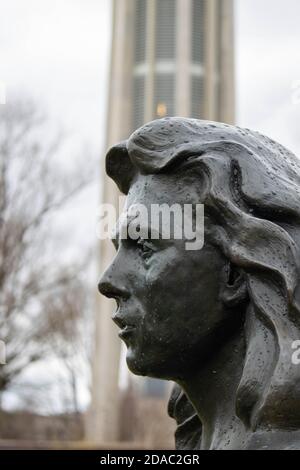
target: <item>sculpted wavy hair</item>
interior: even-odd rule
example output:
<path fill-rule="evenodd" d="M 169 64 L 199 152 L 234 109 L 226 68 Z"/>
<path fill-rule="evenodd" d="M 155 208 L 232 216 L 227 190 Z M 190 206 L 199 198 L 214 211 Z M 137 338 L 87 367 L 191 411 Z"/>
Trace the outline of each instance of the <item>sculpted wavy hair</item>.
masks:
<path fill-rule="evenodd" d="M 232 265 L 242 269 L 246 278 L 249 300 L 246 309 L 244 326 L 246 342 L 246 352 L 243 371 L 236 397 L 236 412 L 245 425 L 254 430 L 258 427 L 300 428 L 300 377 L 299 368 L 292 364 L 292 342 L 300 338 L 300 291 L 299 286 L 300 252 L 300 160 L 285 148 L 272 140 L 256 132 L 223 124 L 189 119 L 167 118 L 149 123 L 132 134 L 129 140 L 114 147 L 107 154 L 106 166 L 108 175 L 112 177 L 122 192 L 126 195 L 136 174 L 171 173 L 179 168 L 195 168 L 195 185 L 200 171 L 207 180 L 209 189 L 205 203 L 205 212 L 210 215 L 209 241 L 219 248 Z"/>

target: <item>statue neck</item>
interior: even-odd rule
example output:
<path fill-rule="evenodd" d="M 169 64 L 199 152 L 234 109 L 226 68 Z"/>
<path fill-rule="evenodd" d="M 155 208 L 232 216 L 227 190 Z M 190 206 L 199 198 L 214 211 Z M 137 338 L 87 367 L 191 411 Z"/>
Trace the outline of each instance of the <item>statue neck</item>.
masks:
<path fill-rule="evenodd" d="M 245 343 L 243 335 L 240 331 L 227 342 L 225 346 L 221 347 L 211 360 L 189 378 L 184 379 L 180 384 L 195 408 L 203 426 L 201 445 L 201 449 L 228 449 L 232 448 L 236 449 L 241 448 L 247 437 L 247 433 L 244 425 L 236 415 L 236 396 L 242 373 L 245 356 Z"/>

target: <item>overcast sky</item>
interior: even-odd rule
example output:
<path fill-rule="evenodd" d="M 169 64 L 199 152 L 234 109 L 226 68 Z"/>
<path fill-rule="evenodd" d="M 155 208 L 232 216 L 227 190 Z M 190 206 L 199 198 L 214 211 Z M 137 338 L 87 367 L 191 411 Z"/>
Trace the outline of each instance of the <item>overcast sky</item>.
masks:
<path fill-rule="evenodd" d="M 300 113 L 299 87 L 300 81 L 300 2 L 296 0 L 236 0 L 236 38 L 237 52 L 236 56 L 237 96 L 237 119 L 239 124 L 262 131 L 285 144 L 300 156 L 300 135 L 299 131 Z M 298 93 L 292 88 L 298 85 Z"/>
<path fill-rule="evenodd" d="M 43 101 L 55 118 L 59 118 L 67 129 L 72 130 L 97 145 L 102 141 L 104 125 L 104 111 L 107 83 L 107 69 L 110 39 L 111 21 L 110 0 L 0 0 L 0 79 L 7 84 L 7 101 L 16 91 L 25 92 Z"/>
<path fill-rule="evenodd" d="M 42 99 L 53 116 L 59 118 L 67 129 L 75 131 L 78 138 L 88 141 L 97 148 L 102 148 L 104 135 L 111 23 L 111 0 L 0 0 L 0 80 L 7 84 L 7 100 L 18 90 Z M 300 104 L 293 103 L 293 84 L 300 80 L 300 0 L 236 0 L 236 66 L 237 88 L 237 123 L 263 131 L 283 142 L 300 154 L 300 135 L 299 130 Z"/>
<path fill-rule="evenodd" d="M 0 81 L 7 85 L 7 102 L 16 94 L 25 93 L 41 100 L 53 119 L 58 121 L 75 136 L 79 145 L 86 143 L 101 155 L 104 147 L 106 105 L 111 27 L 111 0 L 0 0 Z M 236 0 L 236 46 L 237 124 L 259 130 L 285 144 L 300 156 L 300 93 L 292 88 L 300 85 L 300 0 Z M 96 241 L 94 227 L 96 206 L 98 202 L 99 188 L 94 188 L 80 205 L 86 205 L 88 210 L 82 210 L 81 226 L 91 239 Z"/>

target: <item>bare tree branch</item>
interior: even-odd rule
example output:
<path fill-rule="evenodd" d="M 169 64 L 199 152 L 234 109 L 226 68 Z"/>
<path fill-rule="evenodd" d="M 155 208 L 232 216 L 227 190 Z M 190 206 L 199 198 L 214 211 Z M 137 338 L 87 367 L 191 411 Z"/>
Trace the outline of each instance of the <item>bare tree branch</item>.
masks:
<path fill-rule="evenodd" d="M 0 339 L 7 343 L 7 364 L 0 367 L 0 393 L 17 384 L 20 377 L 29 366 L 50 357 L 58 357 L 69 379 L 70 400 L 73 404 L 74 410 L 78 412 L 78 376 L 81 372 L 81 363 L 88 367 L 86 344 L 82 340 L 82 330 L 86 327 L 89 305 L 85 286 L 80 276 L 81 271 L 89 264 L 89 254 L 81 254 L 82 263 L 75 265 L 68 265 L 57 257 L 50 259 L 48 254 L 51 250 L 51 239 L 46 227 L 56 214 L 64 208 L 91 182 L 90 172 L 81 168 L 65 177 L 57 164 L 57 156 L 64 153 L 64 134 L 60 132 L 50 138 L 44 127 L 46 121 L 43 115 L 32 102 L 16 102 L 11 105 L 6 105 L 0 117 Z"/>

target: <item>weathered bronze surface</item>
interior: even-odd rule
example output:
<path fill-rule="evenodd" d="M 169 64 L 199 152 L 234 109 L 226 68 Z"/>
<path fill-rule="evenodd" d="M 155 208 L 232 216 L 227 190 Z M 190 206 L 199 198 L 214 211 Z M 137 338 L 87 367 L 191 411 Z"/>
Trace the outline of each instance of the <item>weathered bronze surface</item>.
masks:
<path fill-rule="evenodd" d="M 256 132 L 223 124 L 182 118 L 167 118 L 147 124 L 133 134 L 128 141 L 115 146 L 108 152 L 106 162 L 107 173 L 127 197 L 127 208 L 134 204 L 171 204 L 203 203 L 205 208 L 205 244 L 200 251 L 187 251 L 183 240 L 118 240 L 116 256 L 99 283 L 100 293 L 117 300 L 118 309 L 113 319 L 122 330 L 120 335 L 127 346 L 127 365 L 133 373 L 177 382 L 169 402 L 169 414 L 177 420 L 176 444 L 178 449 L 300 449 L 300 366 L 292 362 L 293 343 L 300 339 L 300 291 L 299 286 L 300 252 L 300 160 L 283 146 Z"/>

